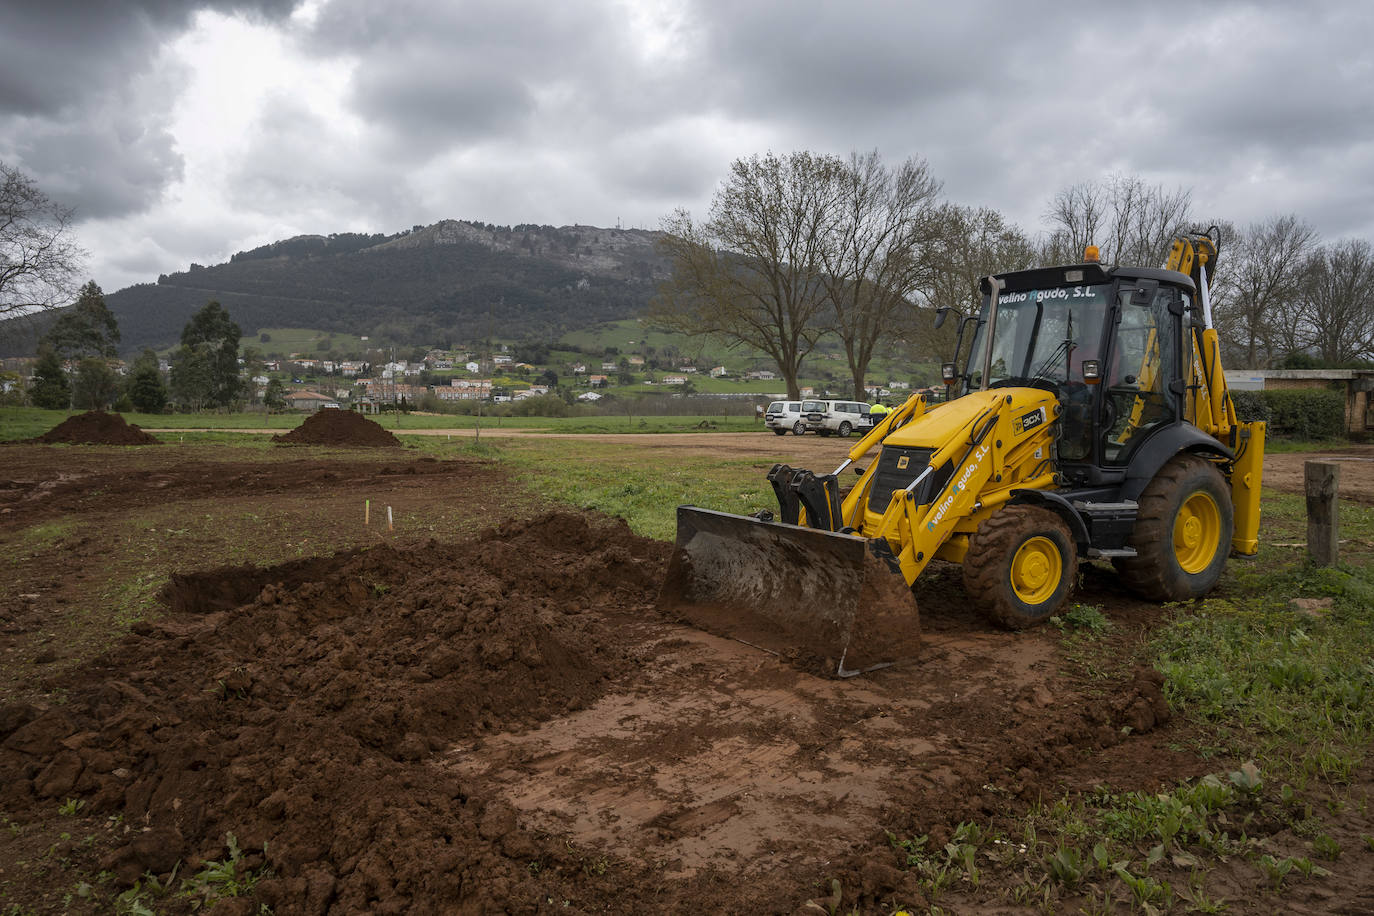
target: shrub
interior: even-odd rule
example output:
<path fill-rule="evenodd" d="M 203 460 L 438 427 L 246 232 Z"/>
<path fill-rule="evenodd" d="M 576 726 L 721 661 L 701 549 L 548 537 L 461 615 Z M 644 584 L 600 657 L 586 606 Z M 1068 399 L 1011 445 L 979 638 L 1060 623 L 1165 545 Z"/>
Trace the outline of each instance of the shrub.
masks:
<path fill-rule="evenodd" d="M 1344 437 L 1345 433 L 1345 398 L 1338 392 L 1326 390 L 1279 389 L 1259 392 L 1269 412 L 1269 426 L 1275 436 L 1298 440 L 1318 440 Z"/>
<path fill-rule="evenodd" d="M 1272 412 L 1266 400 L 1262 391 L 1230 391 L 1233 404 L 1239 419 L 1246 422 L 1257 421 L 1272 423 Z"/>

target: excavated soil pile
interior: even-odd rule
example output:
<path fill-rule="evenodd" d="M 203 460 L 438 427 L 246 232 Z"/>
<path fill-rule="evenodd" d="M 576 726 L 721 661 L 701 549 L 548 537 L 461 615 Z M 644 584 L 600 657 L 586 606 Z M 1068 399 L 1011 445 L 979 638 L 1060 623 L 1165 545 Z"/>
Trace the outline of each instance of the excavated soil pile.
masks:
<path fill-rule="evenodd" d="M 272 441 L 286 444 L 373 447 L 400 447 L 401 443 L 391 432 L 374 422 L 353 411 L 338 409 L 322 409 L 313 414 L 295 429 L 287 433 L 272 436 Z"/>
<path fill-rule="evenodd" d="M 112 414 L 101 411 L 89 411 L 69 418 L 41 436 L 30 441 L 38 443 L 55 444 L 137 445 L 159 444 L 159 440 L 136 425 L 127 423 L 120 414 Z"/>
<path fill-rule="evenodd" d="M 513 896 L 533 901 L 558 891 L 528 863 L 571 857 L 565 845 L 518 830 L 511 807 L 474 794 L 459 778 L 431 765 L 434 751 L 489 730 L 525 726 L 584 707 L 634 664 L 617 636 L 625 613 L 644 614 L 664 565 L 666 545 L 634 536 L 622 522 L 555 513 L 488 531 L 472 541 L 405 552 L 386 548 L 264 569 L 245 567 L 174 579 L 164 595 L 173 613 L 155 624 L 141 624 L 117 648 L 68 683 L 70 702 L 44 710 L 18 703 L 0 707 L 0 806 L 13 810 L 80 797 L 93 812 L 120 812 L 135 829 L 103 865 L 125 882 L 225 856 L 226 834 L 234 833 L 249 865 L 268 863 L 274 876 L 258 884 L 257 899 L 281 912 L 438 912 L 499 907 Z"/>

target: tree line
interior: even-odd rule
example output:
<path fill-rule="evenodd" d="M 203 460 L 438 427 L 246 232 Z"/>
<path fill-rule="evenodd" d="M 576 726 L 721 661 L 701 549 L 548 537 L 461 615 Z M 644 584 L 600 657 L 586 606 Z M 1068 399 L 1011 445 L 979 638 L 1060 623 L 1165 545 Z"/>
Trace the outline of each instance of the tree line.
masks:
<path fill-rule="evenodd" d="M 232 405 L 243 396 L 244 381 L 240 378 L 238 358 L 240 328 L 218 302 L 211 301 L 193 315 L 182 331 L 180 345 L 172 354 L 170 371 L 165 379 L 159 358 L 151 348 L 145 348 L 122 378 L 114 368 L 120 339 L 119 326 L 99 286 L 90 280 L 83 286 L 75 304 L 63 312 L 41 338 L 28 397 L 33 406 L 49 409 L 103 410 L 112 406 L 147 413 L 160 413 L 171 404 L 188 411 Z M 65 366 L 72 363 L 76 368 L 70 375 Z"/>
<path fill-rule="evenodd" d="M 1374 252 L 1363 238 L 1323 243 L 1313 228 L 1295 215 L 1277 215 L 1244 227 L 1196 213 L 1190 190 L 1149 184 L 1138 177 L 1118 175 L 1075 185 L 1057 192 L 1044 208 L 1046 229 L 1033 237 L 992 209 L 961 206 L 942 199 L 942 185 L 921 157 L 888 166 L 876 151 L 843 158 L 804 151 L 734 160 L 703 221 L 680 209 L 664 220 L 660 245 L 673 270 L 652 305 L 651 316 L 669 328 L 761 350 L 774 361 L 791 397 L 797 397 L 802 362 L 827 334 L 843 344 L 855 397 L 862 398 L 869 366 L 878 348 L 900 344 L 915 358 L 938 358 L 953 346 L 949 328 L 939 334 L 930 325 L 932 310 L 947 305 L 967 314 L 980 308 L 979 277 L 1034 266 L 1081 262 L 1086 245 L 1097 244 L 1103 263 L 1138 266 L 1162 265 L 1175 234 L 1216 224 L 1223 240 L 1211 299 L 1228 367 L 1345 366 L 1374 360 Z"/>

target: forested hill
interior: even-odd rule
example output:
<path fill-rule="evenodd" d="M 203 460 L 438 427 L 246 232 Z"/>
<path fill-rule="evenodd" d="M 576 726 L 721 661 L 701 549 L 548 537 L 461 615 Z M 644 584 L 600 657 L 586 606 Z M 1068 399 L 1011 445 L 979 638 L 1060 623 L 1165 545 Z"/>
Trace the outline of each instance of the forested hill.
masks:
<path fill-rule="evenodd" d="M 351 234 L 295 237 L 234 255 L 228 263 L 190 269 L 108 294 L 105 299 L 119 321 L 123 352 L 175 344 L 188 318 L 211 299 L 219 301 L 247 335 L 265 327 L 306 327 L 420 344 L 471 341 L 491 333 L 504 338 L 549 339 L 569 330 L 641 314 L 667 268 L 653 247 L 657 232 L 576 226 L 497 226 L 457 221 L 445 221 L 390 236 Z"/>

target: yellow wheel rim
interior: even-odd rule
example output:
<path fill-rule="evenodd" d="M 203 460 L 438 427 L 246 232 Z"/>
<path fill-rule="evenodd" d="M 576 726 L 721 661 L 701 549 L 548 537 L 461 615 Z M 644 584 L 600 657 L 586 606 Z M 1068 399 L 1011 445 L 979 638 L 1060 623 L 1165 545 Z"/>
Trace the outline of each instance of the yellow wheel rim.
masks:
<path fill-rule="evenodd" d="M 1200 491 L 1192 494 L 1185 500 L 1176 518 L 1173 535 L 1175 556 L 1181 568 L 1190 575 L 1200 573 L 1209 567 L 1216 555 L 1220 545 L 1221 523 L 1220 511 L 1215 501 L 1209 494 Z"/>
<path fill-rule="evenodd" d="M 1050 599 L 1058 589 L 1063 572 L 1063 560 L 1059 547 L 1050 539 L 1040 535 L 1026 540 L 1018 549 L 1011 561 L 1011 584 L 1016 597 L 1026 605 L 1039 605 Z"/>

